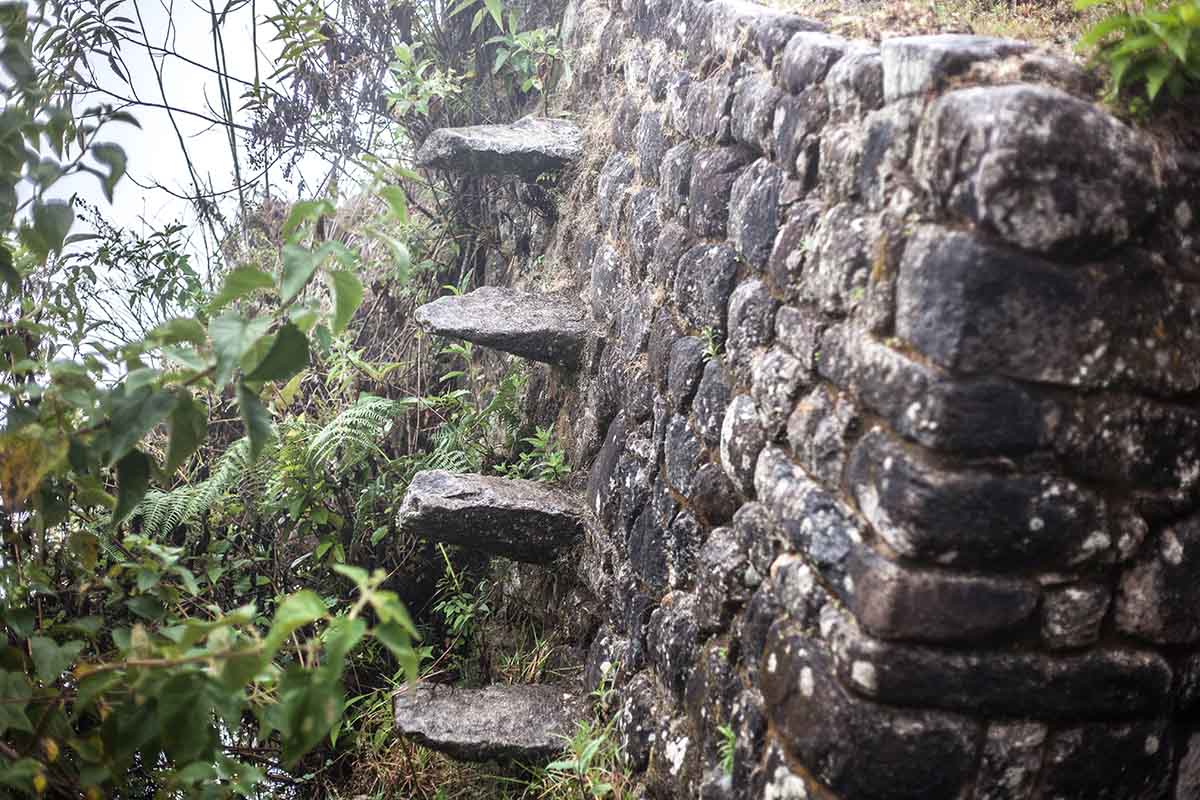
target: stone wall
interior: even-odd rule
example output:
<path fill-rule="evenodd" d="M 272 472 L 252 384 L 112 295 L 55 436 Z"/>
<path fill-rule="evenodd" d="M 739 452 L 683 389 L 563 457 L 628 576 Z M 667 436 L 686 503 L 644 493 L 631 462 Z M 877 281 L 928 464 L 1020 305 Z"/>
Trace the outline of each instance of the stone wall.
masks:
<path fill-rule="evenodd" d="M 1075 65 L 1021 43 L 966 37 L 915 37 L 872 44 L 843 40 L 798 17 L 728 0 L 626 0 L 622 7 L 572 0 L 562 30 L 577 59 L 568 101 L 582 124 L 602 125 L 612 156 L 578 175 L 560 256 L 574 265 L 606 345 L 583 374 L 562 423 L 576 433 L 596 523 L 578 570 L 606 612 L 587 659 L 592 684 L 609 665 L 621 703 L 618 726 L 624 748 L 656 797 L 845 799 L 1200 798 L 1200 512 L 1200 273 L 1197 163 L 1096 107 L 1092 82 Z M 733 774 L 721 769 L 722 725 L 736 738 Z M 723 343 L 721 357 L 707 358 L 710 340 Z"/>

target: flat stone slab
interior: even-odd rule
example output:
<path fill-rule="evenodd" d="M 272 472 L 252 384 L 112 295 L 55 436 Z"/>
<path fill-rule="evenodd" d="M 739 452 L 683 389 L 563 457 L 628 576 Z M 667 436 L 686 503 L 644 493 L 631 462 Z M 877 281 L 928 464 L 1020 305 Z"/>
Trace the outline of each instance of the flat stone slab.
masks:
<path fill-rule="evenodd" d="M 480 761 L 510 759 L 528 763 L 549 761 L 563 750 L 577 722 L 585 718 L 588 706 L 582 694 L 551 685 L 490 686 L 482 689 L 465 689 L 443 684 L 420 684 L 402 689 L 394 698 L 395 727 L 397 732 L 422 745 L 465 761 Z"/>
<path fill-rule="evenodd" d="M 441 297 L 416 309 L 414 318 L 427 332 L 463 340 L 539 362 L 570 368 L 578 366 L 594 333 L 585 305 L 554 296 L 499 287 L 482 287 L 465 295 Z"/>
<path fill-rule="evenodd" d="M 533 116 L 524 118 L 514 123 L 437 129 L 429 135 L 415 156 L 415 163 L 421 167 L 441 169 L 462 173 L 518 175 L 531 180 L 544 173 L 560 170 L 583 155 L 583 136 L 577 125 L 564 120 Z"/>
<path fill-rule="evenodd" d="M 571 496 L 540 482 L 433 470 L 418 473 L 410 484 L 399 513 L 400 526 L 404 531 L 427 539 L 473 548 L 479 551 L 524 562 L 541 564 L 553 561 L 562 550 L 574 544 L 583 535 L 583 505 Z"/>

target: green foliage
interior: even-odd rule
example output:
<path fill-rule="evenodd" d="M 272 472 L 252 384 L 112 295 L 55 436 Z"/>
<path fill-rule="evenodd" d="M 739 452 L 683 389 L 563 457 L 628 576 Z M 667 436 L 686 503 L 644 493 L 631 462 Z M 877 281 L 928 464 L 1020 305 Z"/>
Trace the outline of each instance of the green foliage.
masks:
<path fill-rule="evenodd" d="M 461 94 L 464 77 L 450 67 L 442 67 L 434 56 L 422 56 L 422 42 L 398 44 L 395 49 L 395 60 L 391 63 L 389 71 L 393 83 L 388 97 L 398 115 L 414 113 L 424 117 L 430 116 L 431 107 L 452 101 Z"/>
<path fill-rule="evenodd" d="M 563 479 L 570 473 L 570 467 L 566 462 L 566 454 L 553 444 L 553 434 L 551 429 L 538 427 L 534 435 L 520 440 L 530 448 L 522 452 L 516 462 L 498 465 L 496 469 L 499 474 L 512 478 L 531 479 L 548 482 L 555 482 Z"/>
<path fill-rule="evenodd" d="M 733 771 L 737 740 L 736 732 L 727 724 L 722 724 L 717 727 L 717 731 L 721 738 L 719 745 L 719 752 L 721 760 L 722 769 L 726 775 L 732 775 Z"/>
<path fill-rule="evenodd" d="M 723 351 L 722 344 L 720 336 L 712 326 L 705 326 L 701 332 L 701 337 L 704 343 L 704 357 L 706 361 L 721 358 Z"/>
<path fill-rule="evenodd" d="M 1200 83 L 1200 0 L 1178 0 L 1172 3 L 1152 3 L 1145 7 L 1127 3 L 1114 4 L 1103 18 L 1093 25 L 1080 41 L 1081 48 L 1094 50 L 1094 59 L 1109 69 L 1109 99 L 1114 101 L 1140 89 L 1145 98 L 1135 98 L 1129 102 L 1135 110 L 1145 110 L 1154 104 L 1164 88 L 1173 100 L 1179 100 Z M 1076 10 L 1108 5 L 1110 0 L 1076 0 Z"/>

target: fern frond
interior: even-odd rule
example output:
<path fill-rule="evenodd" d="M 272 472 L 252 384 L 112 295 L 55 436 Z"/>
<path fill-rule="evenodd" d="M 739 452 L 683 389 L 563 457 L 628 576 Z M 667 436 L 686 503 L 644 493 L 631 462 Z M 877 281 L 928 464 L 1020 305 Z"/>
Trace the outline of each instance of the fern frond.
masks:
<path fill-rule="evenodd" d="M 378 442 L 392 425 L 397 415 L 407 403 L 363 394 L 354 404 L 343 411 L 316 434 L 309 445 L 307 455 L 308 463 L 316 470 L 329 469 L 339 473 L 349 469 L 370 455 L 381 453 Z"/>

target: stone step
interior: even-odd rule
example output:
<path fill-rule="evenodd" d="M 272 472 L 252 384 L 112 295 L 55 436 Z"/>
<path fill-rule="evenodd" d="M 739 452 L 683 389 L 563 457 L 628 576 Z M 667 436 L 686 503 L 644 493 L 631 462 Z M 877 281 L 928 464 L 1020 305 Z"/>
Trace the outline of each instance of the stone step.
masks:
<path fill-rule="evenodd" d="M 586 697 L 579 692 L 549 685 L 490 686 L 482 689 L 466 689 L 443 684 L 424 683 L 408 686 L 397 693 L 394 700 L 395 729 L 402 735 L 422 745 L 464 761 L 511 759 L 526 763 L 549 761 L 562 751 L 573 732 L 575 724 L 587 716 Z"/>
<path fill-rule="evenodd" d="M 493 555 L 535 564 L 547 564 L 582 537 L 584 525 L 582 504 L 566 493 L 534 481 L 432 470 L 418 473 L 410 484 L 399 513 L 399 524 L 403 531 L 426 539 L 464 546 Z"/>
<path fill-rule="evenodd" d="M 583 150 L 583 138 L 578 126 L 565 120 L 531 116 L 513 123 L 437 129 L 428 136 L 415 156 L 415 163 L 421 167 L 440 169 L 462 173 L 517 175 L 532 181 L 542 174 L 559 170 L 581 157 Z"/>
<path fill-rule="evenodd" d="M 586 308 L 582 304 L 559 297 L 498 287 L 482 287 L 466 295 L 442 297 L 416 309 L 415 319 L 426 330 L 435 334 L 464 340 L 536 361 L 569 368 L 578 367 L 594 334 Z"/>

